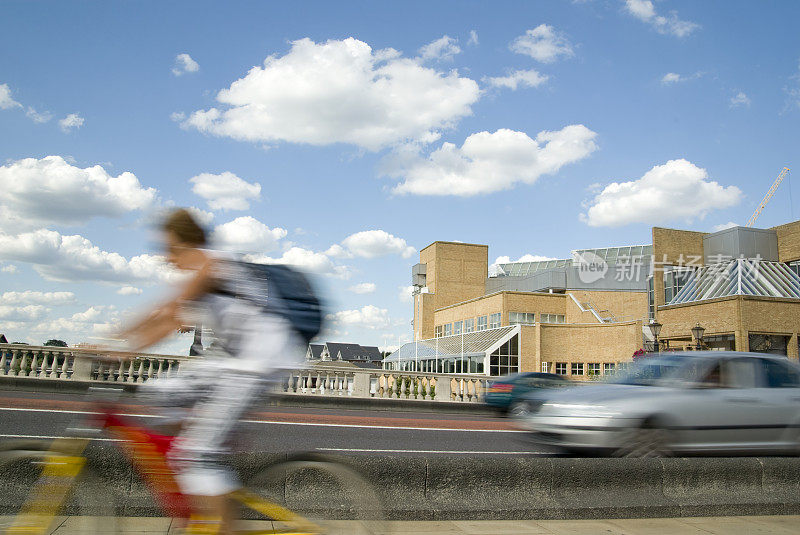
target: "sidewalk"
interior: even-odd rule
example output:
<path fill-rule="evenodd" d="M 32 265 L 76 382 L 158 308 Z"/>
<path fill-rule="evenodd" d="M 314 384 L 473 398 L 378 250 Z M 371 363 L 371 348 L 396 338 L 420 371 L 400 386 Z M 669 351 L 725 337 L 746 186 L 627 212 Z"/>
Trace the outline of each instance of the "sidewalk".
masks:
<path fill-rule="evenodd" d="M 393 521 L 388 523 L 391 535 L 682 535 L 686 534 L 705 535 L 710 534 L 729 535 L 780 534 L 800 534 L 800 516 L 743 516 L 739 517 L 711 517 L 656 519 L 571 520 L 516 521 L 511 520 L 493 521 Z M 119 533 L 158 534 L 180 533 L 176 529 L 170 530 L 171 518 L 118 518 Z M 79 535 L 83 519 L 79 517 L 64 517 L 63 521 L 53 533 L 57 535 Z M 349 521 L 335 522 L 338 533 L 351 534 L 353 529 L 348 529 Z M 259 521 L 258 526 L 247 526 L 252 529 L 268 527 L 267 523 Z"/>

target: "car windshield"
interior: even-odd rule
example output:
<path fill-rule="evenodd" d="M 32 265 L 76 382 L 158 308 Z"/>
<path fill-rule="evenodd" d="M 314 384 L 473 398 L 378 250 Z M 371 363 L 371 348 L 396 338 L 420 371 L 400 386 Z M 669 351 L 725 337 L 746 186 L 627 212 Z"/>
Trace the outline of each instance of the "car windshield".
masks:
<path fill-rule="evenodd" d="M 662 384 L 668 382 L 694 382 L 708 366 L 708 359 L 684 355 L 670 355 L 652 358 L 644 358 L 636 362 L 625 371 L 614 376 L 609 382 L 617 384 L 638 385 L 649 385 Z"/>

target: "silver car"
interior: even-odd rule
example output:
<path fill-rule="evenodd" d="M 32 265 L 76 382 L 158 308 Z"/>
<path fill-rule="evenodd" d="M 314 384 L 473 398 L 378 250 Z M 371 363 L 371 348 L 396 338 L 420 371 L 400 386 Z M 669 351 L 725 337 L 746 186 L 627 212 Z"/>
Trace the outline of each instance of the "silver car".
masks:
<path fill-rule="evenodd" d="M 704 352 L 670 353 L 643 358 L 606 382 L 548 392 L 547 398 L 528 397 L 529 411 L 516 420 L 521 427 L 531 431 L 534 442 L 569 451 L 586 451 L 632 457 L 666 456 L 678 453 L 779 453 L 800 454 L 800 366 L 784 357 L 758 353 L 708 351 Z"/>

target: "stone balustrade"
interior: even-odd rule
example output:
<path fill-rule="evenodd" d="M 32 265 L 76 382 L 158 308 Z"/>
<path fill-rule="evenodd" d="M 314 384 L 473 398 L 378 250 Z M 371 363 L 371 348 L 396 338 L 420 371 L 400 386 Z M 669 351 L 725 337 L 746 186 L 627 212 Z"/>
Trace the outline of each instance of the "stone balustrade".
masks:
<path fill-rule="evenodd" d="M 344 365 L 316 365 L 308 363 L 303 367 L 287 372 L 277 385 L 278 392 L 301 396 L 344 396 L 358 398 L 401 399 L 405 400 L 473 402 L 480 401 L 489 377 L 482 375 L 460 375 L 420 372 L 408 372 L 358 368 Z M 173 375 L 189 357 L 151 354 L 134 354 L 90 349 L 0 344 L 0 379 L 11 377 L 58 381 L 86 381 L 102 383 L 122 383 L 139 384 Z M 100 355 L 116 356 L 119 360 L 99 359 Z"/>

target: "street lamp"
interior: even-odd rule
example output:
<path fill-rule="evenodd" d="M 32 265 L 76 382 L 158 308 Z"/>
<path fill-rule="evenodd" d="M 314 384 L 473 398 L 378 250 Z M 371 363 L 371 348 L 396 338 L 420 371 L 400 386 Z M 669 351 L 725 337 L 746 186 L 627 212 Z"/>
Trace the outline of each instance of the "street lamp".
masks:
<path fill-rule="evenodd" d="M 648 325 L 654 337 L 654 352 L 659 352 L 660 349 L 659 344 L 659 336 L 661 331 L 662 325 L 658 322 L 654 320 Z"/>
<path fill-rule="evenodd" d="M 702 350 L 702 340 L 705 328 L 701 327 L 699 323 L 697 323 L 696 326 L 691 329 L 692 334 L 697 341 L 697 350 Z"/>

